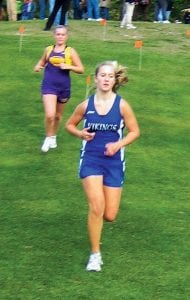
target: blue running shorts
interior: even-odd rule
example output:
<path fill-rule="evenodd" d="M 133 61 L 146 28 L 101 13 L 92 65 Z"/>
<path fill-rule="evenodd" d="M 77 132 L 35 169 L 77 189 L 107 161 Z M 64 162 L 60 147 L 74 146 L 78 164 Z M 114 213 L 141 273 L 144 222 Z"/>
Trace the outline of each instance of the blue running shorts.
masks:
<path fill-rule="evenodd" d="M 103 183 L 105 186 L 116 187 L 122 187 L 124 182 L 125 170 L 125 161 L 115 160 L 114 160 L 110 157 L 105 156 L 105 158 L 100 157 L 100 158 L 95 157 L 91 157 L 86 155 L 80 160 L 79 171 L 79 177 L 82 179 L 89 176 L 103 176 Z"/>

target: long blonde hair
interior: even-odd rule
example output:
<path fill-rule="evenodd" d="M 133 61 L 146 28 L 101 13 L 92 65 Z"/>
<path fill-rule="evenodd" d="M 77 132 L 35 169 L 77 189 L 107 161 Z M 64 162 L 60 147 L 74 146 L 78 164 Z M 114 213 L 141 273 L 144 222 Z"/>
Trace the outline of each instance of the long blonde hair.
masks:
<path fill-rule="evenodd" d="M 127 69 L 125 66 L 118 64 L 118 62 L 116 61 L 105 61 L 99 64 L 98 64 L 95 70 L 95 75 L 96 77 L 101 67 L 107 65 L 105 66 L 109 65 L 113 67 L 114 67 L 115 75 L 115 79 L 116 81 L 113 87 L 113 92 L 117 92 L 117 91 L 120 87 L 124 85 L 128 82 Z"/>

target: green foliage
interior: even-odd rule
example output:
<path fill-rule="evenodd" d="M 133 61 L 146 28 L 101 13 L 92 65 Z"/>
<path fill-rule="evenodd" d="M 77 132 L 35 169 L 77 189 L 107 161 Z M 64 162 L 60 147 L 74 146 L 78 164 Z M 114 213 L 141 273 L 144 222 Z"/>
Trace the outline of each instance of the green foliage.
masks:
<path fill-rule="evenodd" d="M 43 32 L 43 21 L 28 21 L 23 23 L 26 29 L 20 54 L 18 29 L 22 22 L 1 22 L 0 43 L 1 87 L 0 91 L 1 141 L 0 158 L 1 180 L 0 220 L 1 224 L 0 238 L 1 242 L 0 253 L 1 274 L 0 279 L 0 299 L 48 300 L 60 299 L 125 300 L 178 300 L 190 298 L 189 278 L 190 274 L 189 255 L 190 242 L 189 237 L 189 219 L 190 215 L 189 194 L 189 109 L 189 52 L 190 40 L 186 33 L 188 27 L 183 24 L 157 24 L 136 22 L 137 30 L 123 30 L 118 27 L 118 22 L 109 22 L 104 36 L 104 29 L 98 22 L 78 21 L 69 21 L 70 35 L 69 45 L 75 47 L 80 54 L 86 70 L 84 75 L 72 74 L 72 97 L 64 112 L 63 123 L 58 136 L 58 149 L 51 151 L 44 155 L 40 152 L 41 143 L 44 137 L 43 110 L 40 93 L 41 74 L 34 73 L 33 68 L 46 46 L 52 44 L 52 32 Z M 86 76 L 93 73 L 96 63 L 109 59 L 117 60 L 128 67 L 129 83 L 120 90 L 120 94 L 131 103 L 141 127 L 141 138 L 127 149 L 127 179 L 124 187 L 120 211 L 116 222 L 103 225 L 102 253 L 104 261 L 103 271 L 99 273 L 87 273 L 84 269 L 89 253 L 89 245 L 86 226 L 87 212 L 87 205 L 77 173 L 79 153 L 81 142 L 64 131 L 64 124 L 76 105 L 84 99 Z M 142 60 L 142 69 L 139 70 L 140 50 L 133 47 L 135 39 L 143 39 Z"/>

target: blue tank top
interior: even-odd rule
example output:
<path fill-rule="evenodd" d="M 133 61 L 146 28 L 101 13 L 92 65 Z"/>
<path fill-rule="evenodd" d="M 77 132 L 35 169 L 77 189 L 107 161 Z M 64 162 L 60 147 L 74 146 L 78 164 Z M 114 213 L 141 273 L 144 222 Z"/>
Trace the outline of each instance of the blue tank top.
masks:
<path fill-rule="evenodd" d="M 70 89 L 70 79 L 69 70 L 63 70 L 58 67 L 57 67 L 50 63 L 49 58 L 55 56 L 65 57 L 65 53 L 63 52 L 54 52 L 54 50 L 53 49 L 49 56 L 44 72 L 44 77 L 42 83 L 42 87 L 44 88 L 48 87 L 49 88 L 51 87 L 60 90 L 66 90 Z"/>
<path fill-rule="evenodd" d="M 83 140 L 81 151 L 81 159 L 85 154 L 97 157 L 106 157 L 104 153 L 106 144 L 111 142 L 115 142 L 123 138 L 123 130 L 125 126 L 123 118 L 120 111 L 120 103 L 121 97 L 117 94 L 111 108 L 106 115 L 100 115 L 96 110 L 94 103 L 94 94 L 89 99 L 86 111 L 84 117 L 84 128 L 90 128 L 90 132 L 95 132 L 95 136 L 93 140 L 87 142 Z M 123 148 L 110 158 L 114 159 L 118 159 L 123 161 L 124 157 L 124 148 Z"/>

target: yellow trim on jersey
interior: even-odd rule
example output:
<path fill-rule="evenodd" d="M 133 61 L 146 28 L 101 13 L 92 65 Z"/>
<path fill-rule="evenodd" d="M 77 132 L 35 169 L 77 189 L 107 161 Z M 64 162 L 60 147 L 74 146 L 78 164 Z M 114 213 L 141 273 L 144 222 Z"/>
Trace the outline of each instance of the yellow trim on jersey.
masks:
<path fill-rule="evenodd" d="M 65 54 L 65 58 L 63 58 L 56 56 L 50 58 L 50 63 L 54 64 L 58 64 L 64 62 L 68 65 L 72 65 L 71 52 L 70 54 L 71 50 L 71 47 L 66 46 L 65 50 L 62 52 Z M 52 46 L 48 46 L 47 49 L 46 56 L 46 60 L 48 60 L 50 54 L 54 48 L 54 45 L 50 45 Z"/>

